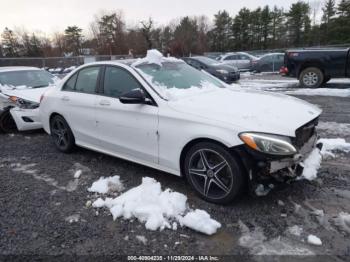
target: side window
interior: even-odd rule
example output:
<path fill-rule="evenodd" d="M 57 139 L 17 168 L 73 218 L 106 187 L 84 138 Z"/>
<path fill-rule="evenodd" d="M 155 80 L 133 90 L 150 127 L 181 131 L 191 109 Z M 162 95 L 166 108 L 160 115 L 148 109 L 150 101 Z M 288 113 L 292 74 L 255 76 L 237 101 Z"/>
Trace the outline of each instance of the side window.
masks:
<path fill-rule="evenodd" d="M 249 56 L 242 54 L 240 56 L 240 60 L 250 60 Z"/>
<path fill-rule="evenodd" d="M 227 57 L 223 60 L 236 60 L 236 55 L 232 55 Z"/>
<path fill-rule="evenodd" d="M 64 85 L 62 90 L 68 91 L 72 91 L 75 90 L 75 85 L 77 77 L 77 74 L 74 74 Z"/>
<path fill-rule="evenodd" d="M 79 71 L 75 89 L 78 92 L 87 93 L 91 93 L 89 94 L 95 93 L 100 67 L 98 66 L 94 66 L 96 67 L 88 67 L 83 69 Z"/>
<path fill-rule="evenodd" d="M 104 93 L 105 95 L 118 98 L 121 95 L 130 91 L 134 89 L 141 88 L 141 85 L 130 73 L 123 69 L 115 67 L 107 66 L 105 71 L 104 82 Z"/>

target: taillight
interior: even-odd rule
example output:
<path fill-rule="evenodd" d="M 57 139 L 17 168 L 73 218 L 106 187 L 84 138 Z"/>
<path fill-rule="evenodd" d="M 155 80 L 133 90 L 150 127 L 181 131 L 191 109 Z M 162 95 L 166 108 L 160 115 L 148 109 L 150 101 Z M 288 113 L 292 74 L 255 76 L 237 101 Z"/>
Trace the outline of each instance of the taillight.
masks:
<path fill-rule="evenodd" d="M 288 56 L 291 57 L 295 57 L 299 56 L 299 53 L 297 52 L 288 52 Z"/>
<path fill-rule="evenodd" d="M 282 66 L 279 71 L 279 72 L 281 75 L 285 75 L 288 74 L 288 68 L 284 66 Z"/>

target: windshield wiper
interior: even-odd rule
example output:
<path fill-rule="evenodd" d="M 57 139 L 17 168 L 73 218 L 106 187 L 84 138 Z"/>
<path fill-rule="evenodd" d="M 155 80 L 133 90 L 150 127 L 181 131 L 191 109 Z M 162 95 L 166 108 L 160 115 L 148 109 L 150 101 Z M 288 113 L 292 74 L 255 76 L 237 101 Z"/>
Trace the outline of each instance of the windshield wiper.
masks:
<path fill-rule="evenodd" d="M 43 85 L 39 85 L 31 87 L 34 88 L 39 88 L 48 86 L 48 83 L 47 85 L 45 84 Z"/>

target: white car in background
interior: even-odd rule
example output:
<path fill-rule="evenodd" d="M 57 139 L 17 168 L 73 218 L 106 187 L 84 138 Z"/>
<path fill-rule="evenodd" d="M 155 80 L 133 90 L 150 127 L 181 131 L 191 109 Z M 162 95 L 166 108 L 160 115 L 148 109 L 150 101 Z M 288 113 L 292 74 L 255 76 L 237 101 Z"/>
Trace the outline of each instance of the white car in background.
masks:
<path fill-rule="evenodd" d="M 252 61 L 256 60 L 258 58 L 254 56 L 244 52 L 236 52 L 234 53 L 227 53 L 218 57 L 216 60 L 228 65 L 235 66 L 239 69 L 242 70 L 250 70 L 252 67 Z"/>
<path fill-rule="evenodd" d="M 237 196 L 247 181 L 256 186 L 258 181 L 264 181 L 296 178 L 303 170 L 301 163 L 316 146 L 317 137 L 315 129 L 321 110 L 317 107 L 298 99 L 283 95 L 243 90 L 238 86 L 229 86 L 205 72 L 196 70 L 181 60 L 163 57 L 158 51 L 150 50 L 145 59 L 133 60 L 97 62 L 82 66 L 64 78 L 62 82 L 45 93 L 40 106 L 40 113 L 45 131 L 50 134 L 56 147 L 63 152 L 70 152 L 76 145 L 152 167 L 179 176 L 185 176 L 197 193 L 206 200 L 217 203 L 227 203 Z"/>
<path fill-rule="evenodd" d="M 41 95 L 53 85 L 58 79 L 51 74 L 38 68 L 32 67 L 0 67 L 0 131 L 7 132 L 12 132 L 17 130 L 22 131 L 42 128 L 42 125 L 38 115 L 39 111 L 38 109 Z"/>

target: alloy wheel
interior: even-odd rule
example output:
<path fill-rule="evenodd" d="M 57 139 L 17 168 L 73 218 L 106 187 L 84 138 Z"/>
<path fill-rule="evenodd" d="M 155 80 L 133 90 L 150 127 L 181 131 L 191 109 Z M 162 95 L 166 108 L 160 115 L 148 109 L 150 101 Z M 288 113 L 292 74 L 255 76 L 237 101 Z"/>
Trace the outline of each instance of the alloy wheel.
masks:
<path fill-rule="evenodd" d="M 197 191 L 202 193 L 205 197 L 213 199 L 221 199 L 227 196 L 230 192 L 232 188 L 233 184 L 233 174 L 229 164 L 225 158 L 217 152 L 213 150 L 209 149 L 200 149 L 192 154 L 189 163 L 188 173 L 193 184 Z"/>
<path fill-rule="evenodd" d="M 68 133 L 68 129 L 64 122 L 61 119 L 57 118 L 55 120 L 54 118 L 51 128 L 51 132 L 55 142 L 56 146 L 63 149 L 68 147 L 69 143 Z"/>
<path fill-rule="evenodd" d="M 319 79 L 317 74 L 314 72 L 307 72 L 303 77 L 303 81 L 305 85 L 309 86 L 313 86 L 316 85 Z"/>

